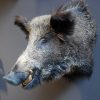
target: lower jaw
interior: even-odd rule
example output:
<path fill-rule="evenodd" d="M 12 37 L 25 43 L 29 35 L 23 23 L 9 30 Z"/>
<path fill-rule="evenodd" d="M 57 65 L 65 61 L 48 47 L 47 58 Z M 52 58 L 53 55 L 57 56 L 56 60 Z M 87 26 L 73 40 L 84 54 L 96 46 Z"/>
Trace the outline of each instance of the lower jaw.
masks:
<path fill-rule="evenodd" d="M 22 82 L 22 87 L 25 89 L 31 89 L 36 86 L 40 84 L 40 80 L 36 77 L 37 78 L 34 78 L 26 84 L 23 84 Z"/>

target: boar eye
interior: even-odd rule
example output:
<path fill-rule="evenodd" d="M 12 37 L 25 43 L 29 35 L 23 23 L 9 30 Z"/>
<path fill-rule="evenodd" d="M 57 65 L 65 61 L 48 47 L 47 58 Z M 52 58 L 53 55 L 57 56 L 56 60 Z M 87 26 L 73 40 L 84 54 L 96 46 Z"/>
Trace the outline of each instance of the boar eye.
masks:
<path fill-rule="evenodd" d="M 42 38 L 41 41 L 42 44 L 47 43 L 47 39 L 46 38 Z"/>

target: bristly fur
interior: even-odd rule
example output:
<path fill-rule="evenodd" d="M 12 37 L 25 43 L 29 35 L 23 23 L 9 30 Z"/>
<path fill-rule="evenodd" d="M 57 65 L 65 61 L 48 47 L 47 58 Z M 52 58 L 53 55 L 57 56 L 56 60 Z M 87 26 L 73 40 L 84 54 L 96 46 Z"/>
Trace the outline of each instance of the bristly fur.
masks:
<path fill-rule="evenodd" d="M 65 12 L 76 8 L 77 9 L 79 10 L 87 16 L 85 17 L 91 18 L 90 12 L 89 11 L 88 6 L 85 0 L 73 0 L 69 2 L 64 5 L 62 5 L 62 6 L 58 8 L 57 12 L 60 12 L 65 11 Z"/>
<path fill-rule="evenodd" d="M 64 10 L 73 8 L 77 7 L 83 9 L 88 6 L 87 5 L 85 2 L 85 0 L 73 0 L 69 2 L 64 5 L 63 5 L 57 10 L 63 10 L 64 12 Z"/>

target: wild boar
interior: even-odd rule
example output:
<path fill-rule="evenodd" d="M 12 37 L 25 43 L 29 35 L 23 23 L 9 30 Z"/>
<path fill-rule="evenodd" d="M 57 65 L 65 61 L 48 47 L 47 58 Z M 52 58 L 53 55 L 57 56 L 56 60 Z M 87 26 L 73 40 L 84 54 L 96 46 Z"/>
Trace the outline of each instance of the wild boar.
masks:
<path fill-rule="evenodd" d="M 47 15 L 45 15 L 33 18 L 31 21 L 26 21 L 28 20 L 24 17 L 20 16 L 16 16 L 15 23 L 18 26 L 25 32 L 28 43 L 28 44 L 25 50 L 20 56 L 16 62 L 8 75 L 4 76 L 4 77 L 8 82 L 13 84 L 16 85 L 22 84 L 23 87 L 27 89 L 34 87 L 45 82 L 47 82 L 50 80 L 55 80 L 60 78 L 66 75 L 66 77 L 71 75 L 73 76 L 77 75 L 78 76 L 82 75 L 85 76 L 90 76 L 92 72 L 93 66 L 93 49 L 95 44 L 96 36 L 96 29 L 94 20 L 91 17 L 91 15 L 87 5 L 83 0 L 74 0 L 60 7 L 55 13 Z"/>

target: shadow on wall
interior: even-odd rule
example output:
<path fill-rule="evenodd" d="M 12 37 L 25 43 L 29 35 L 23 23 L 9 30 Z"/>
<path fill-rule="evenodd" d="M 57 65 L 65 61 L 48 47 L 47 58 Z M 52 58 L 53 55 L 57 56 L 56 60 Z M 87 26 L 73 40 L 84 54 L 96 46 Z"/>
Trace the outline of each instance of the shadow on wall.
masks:
<path fill-rule="evenodd" d="M 60 94 L 66 90 L 70 90 L 69 89 L 71 87 L 72 83 L 63 78 L 59 80 L 58 80 L 53 83 L 49 83 L 45 84 L 40 88 L 42 88 L 40 92 L 41 95 L 43 100 L 55 100 L 59 98 L 56 98 L 60 96 L 58 95 L 62 95 Z M 40 98 L 37 98 L 40 100 L 41 96 Z M 67 88 L 67 89 L 66 89 L 66 88 Z"/>
<path fill-rule="evenodd" d="M 78 76 L 72 79 L 69 79 L 65 77 L 62 78 L 58 80 L 48 83 L 41 85 L 38 87 L 36 87 L 37 90 L 37 88 L 40 90 L 36 93 L 36 91 L 34 92 L 38 95 L 33 96 L 33 99 L 35 96 L 35 100 L 41 100 L 42 97 L 42 100 L 83 100 L 82 97 L 82 92 L 80 91 L 79 84 L 83 82 L 88 81 L 88 78 L 83 76 L 79 76 L 78 78 Z M 35 90 L 34 88 L 33 92 Z"/>
<path fill-rule="evenodd" d="M 0 0 L 0 24 L 1 22 L 0 30 L 2 30 L 3 22 L 2 24 L 3 19 L 6 19 L 5 18 L 7 14 L 7 12 L 8 14 L 10 9 L 11 11 L 11 8 L 15 5 L 18 0 Z M 5 73 L 3 66 L 2 60 L 0 58 L 0 92 L 7 92 L 7 87 L 5 82 L 2 77 L 6 74 Z M 2 34 L 1 31 L 0 34 Z M 7 21 L 5 21 L 5 22 L 6 22 Z M 1 44 L 0 43 L 0 45 L 1 45 Z M 1 55 L 2 57 L 2 54 Z M 0 100 L 1 100 L 1 99 L 0 98 Z"/>
<path fill-rule="evenodd" d="M 0 58 L 0 91 L 5 92 L 7 91 L 7 87 L 5 82 L 3 78 L 3 77 L 5 74 L 5 72 L 3 66 L 2 60 Z"/>
<path fill-rule="evenodd" d="M 35 96 L 35 100 L 42 100 L 40 99 L 45 100 L 75 100 L 73 99 L 78 100 L 82 100 L 82 95 L 76 83 L 77 82 L 69 81 L 69 80 L 65 78 L 60 78 L 62 79 L 56 80 L 56 81 L 44 84 L 41 86 L 42 85 L 39 86 L 34 89 L 32 93 L 34 93 L 35 90 L 36 95 L 32 97 L 34 98 Z M 36 93 L 37 88 L 40 90 Z M 79 81 L 80 83 L 80 80 Z"/>

